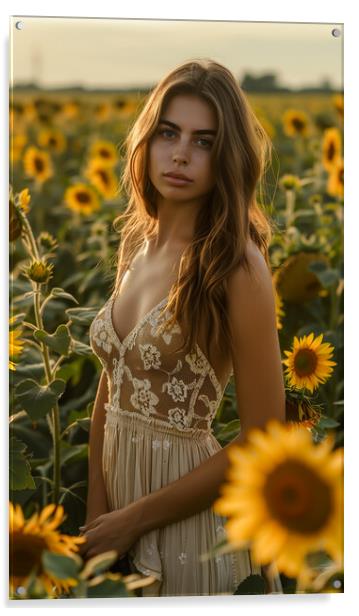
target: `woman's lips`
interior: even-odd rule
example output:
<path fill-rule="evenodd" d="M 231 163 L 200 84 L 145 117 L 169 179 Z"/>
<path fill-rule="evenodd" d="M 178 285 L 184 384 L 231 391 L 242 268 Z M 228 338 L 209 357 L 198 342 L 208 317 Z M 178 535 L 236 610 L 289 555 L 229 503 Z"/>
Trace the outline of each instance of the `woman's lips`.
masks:
<path fill-rule="evenodd" d="M 180 186 L 185 185 L 192 183 L 192 180 L 187 180 L 182 178 L 178 178 L 173 176 L 167 175 L 165 175 L 164 178 L 170 183 L 174 185 Z"/>

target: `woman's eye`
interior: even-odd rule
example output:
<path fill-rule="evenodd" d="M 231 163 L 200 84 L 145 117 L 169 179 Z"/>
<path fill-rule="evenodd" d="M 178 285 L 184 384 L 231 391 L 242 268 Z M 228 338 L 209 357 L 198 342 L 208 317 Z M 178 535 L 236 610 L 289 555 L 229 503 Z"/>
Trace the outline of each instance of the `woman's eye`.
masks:
<path fill-rule="evenodd" d="M 212 142 L 203 138 L 198 138 L 197 142 L 202 142 L 204 145 L 201 147 L 209 148 L 212 146 Z M 175 133 L 173 130 L 169 129 L 160 129 L 158 132 L 159 134 L 165 136 L 166 138 L 166 134 L 174 135 Z"/>
<path fill-rule="evenodd" d="M 212 142 L 208 140 L 200 138 L 198 141 L 201 141 L 205 143 L 205 147 L 210 147 L 212 146 Z"/>

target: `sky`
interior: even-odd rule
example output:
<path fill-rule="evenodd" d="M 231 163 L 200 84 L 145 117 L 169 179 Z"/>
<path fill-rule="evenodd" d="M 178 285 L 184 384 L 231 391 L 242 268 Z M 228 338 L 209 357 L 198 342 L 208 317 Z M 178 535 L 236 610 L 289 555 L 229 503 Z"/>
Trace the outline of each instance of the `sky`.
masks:
<path fill-rule="evenodd" d="M 290 87 L 315 86 L 327 79 L 336 88 L 343 88 L 342 59 L 343 37 L 335 38 L 331 31 L 336 26 L 343 31 L 343 25 L 332 23 L 298 23 L 222 21 L 201 20 L 80 18 L 72 17 L 13 17 L 10 24 L 10 55 L 11 77 L 14 84 L 33 81 L 44 87 L 79 85 L 87 87 L 151 87 L 170 70 L 182 62 L 195 57 L 209 57 L 227 66 L 240 81 L 246 71 L 258 75 L 274 71 L 278 76 L 278 83 Z M 22 21 L 23 29 L 17 29 L 15 24 Z"/>

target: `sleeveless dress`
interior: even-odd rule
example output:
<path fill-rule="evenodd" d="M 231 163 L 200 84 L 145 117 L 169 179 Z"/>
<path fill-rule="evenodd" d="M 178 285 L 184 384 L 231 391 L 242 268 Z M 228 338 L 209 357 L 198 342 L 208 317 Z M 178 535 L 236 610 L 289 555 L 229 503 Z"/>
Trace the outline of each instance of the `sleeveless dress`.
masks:
<path fill-rule="evenodd" d="M 105 405 L 106 417 L 104 432 L 102 467 L 110 511 L 122 508 L 144 496 L 163 487 L 188 473 L 222 448 L 210 429 L 224 391 L 205 355 L 197 344 L 190 353 L 175 351 L 184 342 L 178 322 L 169 330 L 159 333 L 158 326 L 171 315 L 167 308 L 161 319 L 160 314 L 167 303 L 167 296 L 146 314 L 121 342 L 113 326 L 112 311 L 114 293 L 96 315 L 89 329 L 91 347 L 106 371 L 109 397 Z M 142 536 L 131 548 L 128 553 L 131 571 L 156 578 L 155 582 L 141 589 L 141 596 L 164 596 L 233 594 L 241 581 L 252 573 L 261 574 L 261 567 L 252 565 L 249 550 L 241 550 L 200 560 L 202 556 L 227 535 L 224 528 L 226 517 L 216 514 L 209 508 L 188 518 L 151 531 Z M 282 592 L 279 574 L 271 591 Z"/>

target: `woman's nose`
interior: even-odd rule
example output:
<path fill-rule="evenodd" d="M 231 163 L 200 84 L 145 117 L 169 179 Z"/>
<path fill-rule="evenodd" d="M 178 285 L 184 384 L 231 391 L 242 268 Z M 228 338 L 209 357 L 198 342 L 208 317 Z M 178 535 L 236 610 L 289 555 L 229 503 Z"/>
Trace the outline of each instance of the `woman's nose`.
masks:
<path fill-rule="evenodd" d="M 189 158 L 189 150 L 188 146 L 184 143 L 177 143 L 176 146 L 173 151 L 173 160 L 176 162 L 188 162 Z"/>

